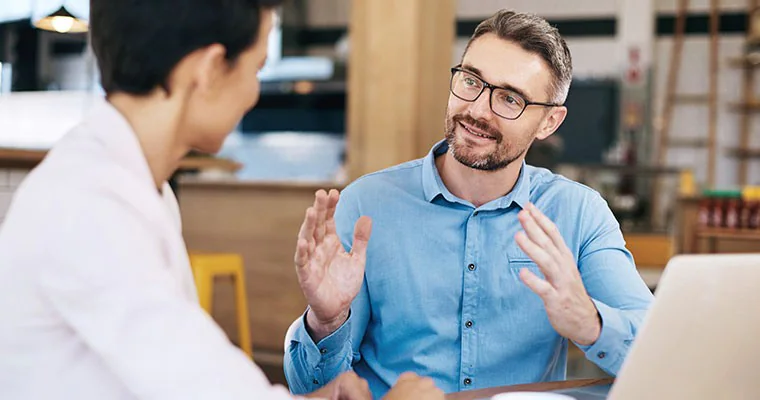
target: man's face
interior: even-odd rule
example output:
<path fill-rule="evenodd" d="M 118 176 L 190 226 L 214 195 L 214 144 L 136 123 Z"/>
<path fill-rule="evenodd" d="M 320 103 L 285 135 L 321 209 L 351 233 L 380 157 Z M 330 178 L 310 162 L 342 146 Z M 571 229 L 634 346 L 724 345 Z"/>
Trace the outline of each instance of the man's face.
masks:
<path fill-rule="evenodd" d="M 493 112 L 490 104 L 491 90 L 486 88 L 474 102 L 468 102 L 450 93 L 446 118 L 446 139 L 449 145 L 449 150 L 456 160 L 469 167 L 481 170 L 492 171 L 501 169 L 517 160 L 521 161 L 535 138 L 544 139 L 550 135 L 564 118 L 565 107 L 528 106 L 518 119 L 512 120 L 501 117 Z M 517 44 L 501 39 L 494 34 L 485 34 L 474 41 L 463 58 L 462 68 L 470 73 L 469 77 L 475 77 L 493 85 L 510 89 L 529 102 L 552 103 L 548 95 L 552 77 L 550 69 L 539 55 L 525 51 Z M 558 108 L 561 115 L 559 122 L 553 127 L 553 121 L 547 121 Z M 508 101 L 512 104 L 516 104 L 513 98 L 501 99 L 493 98 L 494 104 L 498 101 Z M 463 85 L 477 85 L 477 80 L 467 79 Z"/>

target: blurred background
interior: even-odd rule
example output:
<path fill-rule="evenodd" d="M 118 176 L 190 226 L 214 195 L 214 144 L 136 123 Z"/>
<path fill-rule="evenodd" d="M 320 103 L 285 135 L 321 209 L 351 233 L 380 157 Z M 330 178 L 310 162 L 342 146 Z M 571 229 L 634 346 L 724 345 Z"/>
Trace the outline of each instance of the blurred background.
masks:
<path fill-rule="evenodd" d="M 642 277 L 653 290 L 669 257 L 682 253 L 755 251 L 760 250 L 760 162 L 760 137 L 754 124 L 760 105 L 755 99 L 755 69 L 759 63 L 760 16 L 756 0 L 402 0 L 290 0 L 280 10 L 278 23 L 269 38 L 271 53 L 263 72 L 261 102 L 241 120 L 218 155 L 190 154 L 172 181 L 182 208 L 185 238 L 191 252 L 239 255 L 242 259 L 242 297 L 225 275 L 209 283 L 215 290 L 207 309 L 238 345 L 252 340 L 253 358 L 276 381 L 282 381 L 282 348 L 286 329 L 306 306 L 293 273 L 292 259 L 298 227 L 316 189 L 340 188 L 361 175 L 424 155 L 434 142 L 443 138 L 443 119 L 448 93 L 449 67 L 457 65 L 469 36 L 479 22 L 503 7 L 547 17 L 565 38 L 573 55 L 574 77 L 567 102 L 569 116 L 556 134 L 530 148 L 527 161 L 584 183 L 601 192 L 618 218 Z M 88 0 L 0 0 L 0 224 L 17 186 L 51 146 L 103 97 L 87 35 Z M 602 374 L 574 350 L 569 367 L 570 378 Z"/>

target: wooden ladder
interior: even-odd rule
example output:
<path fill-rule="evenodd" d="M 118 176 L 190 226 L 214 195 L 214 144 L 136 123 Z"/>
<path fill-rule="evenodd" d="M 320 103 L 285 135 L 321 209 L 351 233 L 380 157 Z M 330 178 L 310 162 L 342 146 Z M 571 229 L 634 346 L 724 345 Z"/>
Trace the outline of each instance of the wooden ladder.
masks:
<path fill-rule="evenodd" d="M 732 108 L 740 113 L 740 134 L 738 147 L 729 149 L 728 154 L 738 159 L 738 184 L 742 186 L 749 184 L 749 176 L 748 172 L 750 159 L 760 159 L 760 149 L 750 147 L 752 126 L 751 121 L 755 113 L 760 111 L 760 103 L 754 94 L 755 86 L 755 71 L 760 65 L 760 18 L 760 6 L 758 0 L 748 0 L 748 25 L 747 44 L 753 46 L 755 50 L 747 51 L 745 55 L 729 60 L 732 66 L 743 68 L 742 79 L 742 97 L 741 102 L 731 104 Z"/>
<path fill-rule="evenodd" d="M 707 148 L 707 184 L 710 188 L 715 185 L 716 166 L 717 112 L 718 46 L 719 24 L 719 0 L 710 0 L 710 18 L 709 87 L 707 93 L 678 93 L 678 79 L 682 56 L 686 21 L 689 5 L 689 0 L 679 0 L 676 18 L 673 47 L 667 79 L 665 99 L 663 104 L 662 121 L 659 133 L 659 141 L 656 151 L 656 162 L 658 166 L 665 166 L 667 162 L 668 148 L 676 147 Z M 674 111 L 677 105 L 707 106 L 707 138 L 690 138 L 671 136 Z"/>
<path fill-rule="evenodd" d="M 668 150 L 672 147 L 707 149 L 707 187 L 715 186 L 716 172 L 717 107 L 718 51 L 719 27 L 719 0 L 710 0 L 709 35 L 710 39 L 709 62 L 709 85 L 707 93 L 682 93 L 678 91 L 678 81 L 681 64 L 687 16 L 690 4 L 689 0 L 679 0 L 676 15 L 673 45 L 666 84 L 666 90 L 660 122 L 657 128 L 658 139 L 655 151 L 655 162 L 657 166 L 663 167 L 667 165 Z M 706 137 L 697 138 L 671 135 L 675 106 L 707 106 L 707 130 Z M 665 202 L 661 195 L 664 186 L 663 177 L 656 177 L 653 182 L 652 191 L 652 210 L 650 221 L 653 227 L 658 228 L 664 221 L 662 211 L 665 207 Z M 695 161 L 701 159 L 695 156 Z"/>

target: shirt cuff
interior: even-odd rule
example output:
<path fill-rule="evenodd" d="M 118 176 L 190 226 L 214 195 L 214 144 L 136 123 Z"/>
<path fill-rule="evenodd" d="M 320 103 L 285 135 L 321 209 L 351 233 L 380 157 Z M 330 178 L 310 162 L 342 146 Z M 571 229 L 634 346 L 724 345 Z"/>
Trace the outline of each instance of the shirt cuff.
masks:
<path fill-rule="evenodd" d="M 306 318 L 307 310 L 299 320 L 293 336 L 292 341 L 299 342 L 305 350 L 307 362 L 314 367 L 336 355 L 342 354 L 343 349 L 350 337 L 350 331 L 351 313 L 349 310 L 349 315 L 345 322 L 335 331 L 321 340 L 317 344 L 313 341 L 306 328 Z"/>
<path fill-rule="evenodd" d="M 585 354 L 587 358 L 609 373 L 616 374 L 633 340 L 632 334 L 629 328 L 629 323 L 623 318 L 618 310 L 614 309 L 599 301 L 592 299 L 598 311 L 602 321 L 601 333 L 596 342 L 588 346 L 583 346 L 576 344 Z"/>

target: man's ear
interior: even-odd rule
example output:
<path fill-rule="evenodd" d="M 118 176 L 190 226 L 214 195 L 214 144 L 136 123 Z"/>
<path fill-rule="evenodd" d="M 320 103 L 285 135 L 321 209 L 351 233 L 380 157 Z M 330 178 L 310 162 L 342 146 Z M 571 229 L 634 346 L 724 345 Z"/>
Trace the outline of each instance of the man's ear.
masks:
<path fill-rule="evenodd" d="M 557 107 L 552 107 L 548 114 L 544 119 L 535 137 L 540 140 L 543 140 L 552 135 L 557 130 L 564 120 L 566 118 L 568 110 L 565 106 L 561 106 Z"/>

